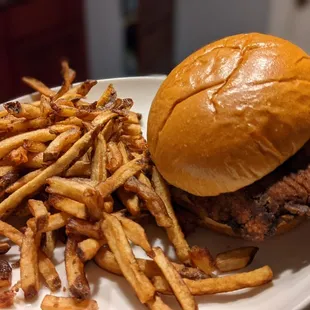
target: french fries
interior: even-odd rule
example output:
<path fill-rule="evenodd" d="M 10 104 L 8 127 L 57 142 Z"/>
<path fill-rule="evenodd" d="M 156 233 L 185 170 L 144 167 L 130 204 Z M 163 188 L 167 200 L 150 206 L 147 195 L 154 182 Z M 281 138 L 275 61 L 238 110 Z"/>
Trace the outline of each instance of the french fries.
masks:
<path fill-rule="evenodd" d="M 57 240 L 56 231 L 49 231 L 47 232 L 42 234 L 41 245 L 41 249 L 44 254 L 49 258 L 52 258 L 53 256 L 54 248 L 55 250 Z"/>
<path fill-rule="evenodd" d="M 16 228 L 5 222 L 0 220 L 0 235 L 4 236 L 11 240 L 11 241 L 19 246 L 21 246 L 23 238 L 23 234 L 18 230 Z"/>
<path fill-rule="evenodd" d="M 150 301 L 147 302 L 147 305 L 149 309 L 154 310 L 171 310 L 171 308 L 165 304 L 161 298 L 157 295 L 155 295 L 154 299 Z"/>
<path fill-rule="evenodd" d="M 40 108 L 36 107 L 32 105 L 22 103 L 15 101 L 17 102 L 11 102 L 4 104 L 4 108 L 12 115 L 18 118 L 34 119 L 40 117 L 41 115 L 41 113 Z"/>
<path fill-rule="evenodd" d="M 6 194 L 10 194 L 14 192 L 29 182 L 37 176 L 42 172 L 42 169 L 38 169 L 30 172 L 22 177 L 12 184 L 5 189 Z"/>
<path fill-rule="evenodd" d="M 29 200 L 28 201 L 28 206 L 30 211 L 34 217 L 36 222 L 36 229 L 37 231 L 41 231 L 46 227 L 48 223 L 49 213 L 46 208 L 43 202 L 41 201 L 31 199 Z"/>
<path fill-rule="evenodd" d="M 75 161 L 89 148 L 90 144 L 95 137 L 98 133 L 100 127 L 99 127 L 87 133 L 82 137 L 61 157 L 53 164 L 48 167 L 32 180 L 28 183 L 10 195 L 10 196 L 0 203 L 0 218 L 5 215 L 10 214 L 22 200 L 24 198 L 30 195 L 39 189 L 45 182 L 47 178 L 57 175 L 61 173 L 65 170 Z"/>
<path fill-rule="evenodd" d="M 51 261 L 47 256 L 46 254 L 39 250 L 38 253 L 39 263 L 38 261 L 38 266 L 40 274 L 41 274 L 50 290 L 53 291 L 57 291 L 61 286 L 61 281 L 55 267 Z"/>
<path fill-rule="evenodd" d="M 65 60 L 61 62 L 62 72 L 63 79 L 64 81 L 61 87 L 57 93 L 53 98 L 53 100 L 57 100 L 58 98 L 62 96 L 69 91 L 70 87 L 76 76 L 76 72 L 70 68 L 68 62 Z"/>
<path fill-rule="evenodd" d="M 23 77 L 22 79 L 24 83 L 25 83 L 32 88 L 37 91 L 49 97 L 51 97 L 55 95 L 55 92 L 48 88 L 45 84 L 38 80 L 34 78 L 30 77 Z"/>
<path fill-rule="evenodd" d="M 107 88 L 103 93 L 97 102 L 97 107 L 105 107 L 109 104 L 113 104 L 117 98 L 117 94 L 115 89 L 114 88 L 112 84 L 109 84 Z"/>
<path fill-rule="evenodd" d="M 62 211 L 66 213 L 79 219 L 83 219 L 87 220 L 88 219 L 88 215 L 87 210 L 84 204 L 66 197 L 60 195 L 54 194 L 50 194 L 49 197 L 48 201 L 51 206 L 60 211 Z"/>
<path fill-rule="evenodd" d="M 64 212 L 59 212 L 61 213 L 56 213 L 52 215 L 51 214 L 48 218 L 47 224 L 46 224 L 41 232 L 45 232 L 57 230 L 60 228 L 64 227 L 67 223 L 70 217 L 70 215 L 69 215 Z M 36 224 L 35 220 L 36 219 L 32 218 L 27 221 L 27 225 L 32 228 L 34 228 Z M 0 227 L 1 229 L 1 224 Z"/>
<path fill-rule="evenodd" d="M 147 253 L 151 251 L 151 247 L 148 241 L 146 234 L 144 230 L 140 225 L 133 221 L 125 217 L 120 216 L 116 216 L 121 223 L 127 237 L 130 240 L 135 244 L 141 247 Z"/>
<path fill-rule="evenodd" d="M 116 143 L 112 141 L 108 143 L 107 148 L 107 163 L 106 167 L 108 170 L 108 171 L 112 173 L 122 166 L 123 162 L 123 158 L 121 153 Z"/>
<path fill-rule="evenodd" d="M 76 142 L 80 137 L 81 133 L 80 130 L 76 129 L 73 129 L 66 131 L 57 136 L 49 145 L 46 149 L 43 154 L 43 160 L 44 162 L 56 160 L 64 149 L 69 146 Z"/>
<path fill-rule="evenodd" d="M 10 152 L 23 144 L 25 140 L 31 140 L 37 142 L 45 142 L 50 141 L 56 138 L 56 134 L 50 133 L 50 130 L 47 128 L 43 128 L 45 129 L 40 129 L 33 131 L 28 132 L 19 134 L 19 135 L 8 138 L 1 141 L 0 142 L 0 159 L 2 158 Z"/>
<path fill-rule="evenodd" d="M 60 290 L 62 283 L 52 260 L 56 251 L 58 259 L 59 250 L 56 246 L 57 239 L 65 245 L 64 260 L 69 291 L 72 297 L 45 296 L 41 309 L 98 309 L 97 303 L 91 299 L 91 291 L 85 272 L 84 264 L 93 259 L 100 268 L 125 277 L 134 290 L 139 300 L 149 308 L 155 310 L 170 309 L 157 294 L 174 294 L 183 309 L 197 309 L 193 295 L 213 294 L 261 285 L 272 280 L 272 271 L 268 266 L 249 272 L 217 277 L 215 273 L 237 270 L 250 264 L 257 251 L 257 247 L 246 247 L 217 254 L 215 262 L 206 248 L 189 247 L 174 212 L 168 186 L 152 163 L 141 129 L 141 115 L 130 110 L 134 102 L 129 98 L 119 99 L 113 86 L 109 85 L 97 102 L 89 103 L 85 97 L 97 81 L 87 81 L 71 86 L 76 74 L 69 66 L 68 61 L 62 61 L 63 84 L 56 92 L 37 80 L 25 77 L 23 81 L 41 93 L 40 100 L 26 104 L 18 101 L 6 103 L 0 116 L 0 235 L 8 238 L 20 248 L 20 283 L 13 286 L 10 290 L 0 294 L 0 307 L 12 305 L 17 290 L 22 287 L 26 301 L 38 295 L 41 278 L 52 292 Z M 152 248 L 142 224 L 153 215 L 158 225 L 164 227 L 181 263 L 171 262 L 160 248 Z M 8 262 L 0 260 L 0 287 L 10 286 L 12 271 Z M 136 258 L 131 248 L 133 244 L 141 247 L 151 259 Z M 5 221 L 12 212 L 23 225 L 19 230 Z M 12 248 L 8 242 L 0 242 L 0 254 L 4 255 Z"/>
<path fill-rule="evenodd" d="M 183 279 L 183 280 L 193 295 L 204 295 L 222 293 L 234 291 L 239 290 L 245 288 L 249 288 L 263 285 L 271 281 L 273 277 L 273 273 L 269 266 L 265 266 L 249 272 L 248 272 L 231 275 L 217 278 L 210 278 L 201 280 L 197 280 Z M 164 294 L 171 294 L 172 292 L 168 282 L 161 277 L 157 276 L 153 278 L 153 283 L 155 287 L 157 292 Z"/>
<path fill-rule="evenodd" d="M 153 299 L 155 294 L 155 290 L 149 279 L 142 273 L 135 258 L 129 245 L 128 241 L 120 223 L 117 218 L 113 216 L 106 213 L 105 218 L 102 224 L 102 230 L 108 242 L 109 246 L 111 250 L 115 256 L 115 258 L 118 263 L 123 274 L 135 291 L 141 303 L 145 303 Z"/>
<path fill-rule="evenodd" d="M 163 227 L 171 227 L 172 221 L 168 214 L 164 204 L 162 200 L 156 193 L 153 189 L 144 184 L 140 182 L 134 177 L 129 177 L 125 183 L 124 188 L 129 191 L 135 192 L 141 199 L 145 201 L 146 206 L 151 213 L 155 217 L 157 225 Z"/>
<path fill-rule="evenodd" d="M 167 185 L 155 167 L 152 167 L 152 180 L 154 187 L 155 191 L 163 201 L 168 214 L 174 224 L 166 228 L 167 234 L 169 239 L 174 246 L 177 255 L 180 261 L 188 263 L 189 261 L 189 255 L 190 249 L 188 244 L 184 237 L 183 233 L 176 217 L 171 203 L 171 199 Z"/>
<path fill-rule="evenodd" d="M 39 279 L 38 262 L 38 258 L 37 247 L 35 241 L 35 233 L 29 226 L 25 232 L 21 246 L 20 272 L 21 282 L 21 287 L 24 292 L 25 299 L 31 299 L 37 295 L 39 290 L 39 284 L 40 286 Z"/>
<path fill-rule="evenodd" d="M 231 250 L 221 253 L 220 253 L 216 256 L 215 263 L 216 267 L 222 272 L 228 272 L 241 269 L 244 268 L 250 264 L 253 260 L 258 250 L 258 247 L 248 246 L 250 247 L 243 247 L 236 249 Z"/>
<path fill-rule="evenodd" d="M 215 271 L 216 271 L 215 262 L 212 256 L 207 248 L 201 248 L 197 246 L 193 246 L 190 251 L 190 258 L 194 265 L 207 274 L 211 276 L 212 276 Z"/>
<path fill-rule="evenodd" d="M 195 281 L 187 279 L 184 279 L 185 284 L 189 287 L 190 290 L 193 295 L 198 295 L 213 294 L 234 291 L 245 288 L 249 288 L 259 286 L 267 283 L 271 281 L 273 277 L 273 273 L 269 266 L 265 266 L 258 269 L 249 272 L 241 273 L 223 277 L 200 280 Z"/>
<path fill-rule="evenodd" d="M 190 309 L 199 309 L 196 303 L 187 286 L 177 271 L 168 259 L 163 252 L 161 248 L 155 247 L 150 255 L 157 264 L 161 270 L 174 293 L 177 299 L 181 306 L 183 310 Z"/>
<path fill-rule="evenodd" d="M 110 272 L 118 275 L 122 275 L 122 272 L 115 258 L 114 254 L 110 251 L 108 247 L 102 246 L 99 250 L 95 256 L 95 261 L 97 265 L 106 270 Z M 194 280 L 199 280 L 208 278 L 208 276 L 196 268 L 187 267 L 182 264 L 172 263 L 175 268 L 178 272 L 182 278 L 186 278 Z M 138 258 L 137 260 L 140 270 L 144 272 L 147 277 L 151 279 L 157 276 L 163 276 L 162 272 L 157 265 L 153 260 L 145 259 Z"/>
<path fill-rule="evenodd" d="M 141 158 L 139 159 L 135 159 L 125 164 L 115 171 L 111 177 L 110 177 L 105 181 L 98 184 L 96 188 L 100 194 L 102 198 L 104 198 L 109 195 L 115 190 L 125 183 L 128 179 L 129 178 L 134 175 L 142 169 L 144 165 L 144 163 Z"/>
<path fill-rule="evenodd" d="M 41 304 L 41 309 L 44 310 L 52 310 L 56 309 L 61 310 L 99 310 L 99 308 L 97 302 L 93 300 L 85 300 L 81 301 L 76 299 L 77 298 L 63 297 L 58 297 L 50 295 L 46 295 L 43 300 Z"/>
<path fill-rule="evenodd" d="M 88 238 L 83 241 L 80 242 L 77 247 L 77 254 L 83 263 L 84 262 L 85 262 L 92 259 L 95 256 L 102 245 L 107 243 L 106 239 L 98 240 L 92 238 Z"/>
<path fill-rule="evenodd" d="M 68 282 L 69 290 L 73 296 L 81 300 L 89 299 L 90 294 L 90 290 L 88 282 L 85 275 L 84 269 L 84 265 L 78 256 L 76 251 L 78 242 L 75 237 L 70 236 L 67 241 L 66 245 L 65 254 L 65 259 L 66 273 Z"/>
<path fill-rule="evenodd" d="M 93 223 L 91 223 L 87 221 L 73 218 L 69 219 L 67 224 L 66 227 L 66 231 L 69 236 L 69 234 L 82 235 L 99 240 L 102 239 L 103 235 L 100 226 L 99 222 Z"/>
<path fill-rule="evenodd" d="M 102 182 L 106 180 L 107 176 L 106 165 L 106 150 L 107 152 L 106 142 L 102 133 L 99 133 L 96 140 L 95 144 L 95 148 L 91 166 L 91 179 L 98 182 Z"/>

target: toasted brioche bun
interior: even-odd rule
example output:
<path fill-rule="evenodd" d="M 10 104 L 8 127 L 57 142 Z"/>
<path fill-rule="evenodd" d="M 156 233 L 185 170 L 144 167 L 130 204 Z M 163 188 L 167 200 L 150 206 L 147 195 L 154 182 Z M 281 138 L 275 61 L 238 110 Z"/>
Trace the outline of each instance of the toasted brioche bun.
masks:
<path fill-rule="evenodd" d="M 241 238 L 241 236 L 235 233 L 230 226 L 215 221 L 210 218 L 206 217 L 206 218 L 200 220 L 199 223 L 200 226 L 205 227 L 219 233 L 235 237 Z M 276 231 L 276 235 L 284 234 L 284 233 L 289 231 L 296 227 L 297 226 L 305 220 L 305 217 L 304 217 L 298 216 L 300 217 L 296 217 L 290 221 L 286 222 L 282 222 L 277 226 Z"/>
<path fill-rule="evenodd" d="M 169 183 L 189 193 L 200 196 L 214 196 L 223 193 L 235 191 L 256 181 L 272 171 L 299 150 L 310 137 L 310 58 L 302 49 L 287 41 L 273 36 L 254 33 L 232 36 L 215 42 L 202 48 L 188 57 L 173 70 L 162 84 L 153 101 L 149 115 L 147 136 L 151 156 L 159 171 Z"/>

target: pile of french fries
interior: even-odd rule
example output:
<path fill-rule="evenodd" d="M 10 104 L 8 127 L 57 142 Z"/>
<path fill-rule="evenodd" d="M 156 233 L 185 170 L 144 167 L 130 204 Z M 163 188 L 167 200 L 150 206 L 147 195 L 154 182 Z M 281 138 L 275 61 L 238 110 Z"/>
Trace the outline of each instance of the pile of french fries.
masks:
<path fill-rule="evenodd" d="M 40 100 L 26 104 L 18 102 L 4 103 L 4 110 L 0 112 L 0 187 L 0 235 L 7 237 L 10 241 L 20 247 L 20 281 L 11 287 L 11 267 L 5 259 L 0 262 L 0 287 L 11 288 L 0 295 L 0 307 L 6 307 L 14 303 L 15 292 L 21 288 L 27 302 L 39 294 L 42 278 L 51 292 L 55 292 L 63 286 L 67 286 L 72 297 L 45 296 L 41 305 L 41 309 L 99 309 L 96 301 L 91 299 L 91 291 L 84 268 L 87 262 L 93 260 L 103 269 L 126 278 L 141 303 L 152 309 L 170 309 L 161 298 L 160 294 L 174 294 L 183 309 L 198 309 L 194 295 L 222 293 L 261 285 L 272 280 L 272 270 L 267 266 L 248 272 L 224 276 L 217 274 L 243 268 L 251 262 L 258 249 L 254 247 L 246 247 L 218 254 L 214 259 L 206 248 L 190 247 L 184 237 L 171 203 L 169 188 L 149 158 L 146 142 L 142 135 L 140 121 L 141 115 L 130 110 L 133 104 L 132 99 L 120 99 L 111 84 L 96 102 L 88 103 L 84 98 L 97 81 L 87 81 L 72 87 L 75 73 L 65 60 L 62 64 L 63 84 L 58 91 L 52 90 L 36 79 L 27 77 L 23 81 L 41 94 Z M 149 217 L 154 218 L 158 226 L 163 227 L 175 249 L 179 262 L 171 262 L 160 247 L 152 247 L 140 222 Z M 52 260 L 57 240 L 66 243 L 64 253 L 67 283 L 62 283 Z M 13 216 L 25 219 L 23 228 L 19 229 L 9 224 L 8 219 Z M 132 250 L 132 244 L 139 246 L 144 250 L 149 259 L 136 258 Z M 0 243 L 0 253 L 5 254 L 12 246 L 8 243 Z"/>

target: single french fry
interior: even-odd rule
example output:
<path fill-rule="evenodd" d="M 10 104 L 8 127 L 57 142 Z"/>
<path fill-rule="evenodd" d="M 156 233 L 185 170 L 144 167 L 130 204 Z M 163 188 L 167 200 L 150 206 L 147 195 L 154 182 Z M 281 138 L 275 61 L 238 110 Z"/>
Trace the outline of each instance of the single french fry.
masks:
<path fill-rule="evenodd" d="M 110 104 L 113 104 L 114 102 L 117 98 L 117 93 L 112 84 L 109 84 L 108 86 L 101 96 L 98 100 L 97 103 L 97 107 L 105 107 Z"/>
<path fill-rule="evenodd" d="M 81 134 L 80 130 L 72 129 L 67 131 L 66 131 L 57 136 L 49 145 L 46 149 L 43 154 L 43 162 L 56 160 L 60 155 L 63 150 L 74 143 L 79 139 Z"/>
<path fill-rule="evenodd" d="M 0 124 L 0 131 L 3 131 L 13 135 L 34 130 L 38 130 L 38 129 L 47 127 L 51 124 L 51 120 L 49 118 L 39 117 L 37 117 L 39 118 L 27 120 L 29 119 L 19 119 L 15 121 L 10 123 L 6 126 L 5 130 L 2 130 L 1 125 L 1 121 Z"/>
<path fill-rule="evenodd" d="M 103 133 L 99 133 L 96 140 L 95 145 L 94 155 L 93 156 L 91 166 L 91 179 L 98 182 L 98 183 L 106 180 L 107 176 L 106 165 L 106 155 L 107 149 L 106 142 L 102 134 Z"/>
<path fill-rule="evenodd" d="M 24 198 L 29 196 L 38 190 L 42 186 L 45 184 L 47 178 L 60 174 L 64 171 L 75 161 L 82 156 L 89 147 L 101 128 L 99 127 L 87 133 L 83 136 L 62 156 L 54 163 L 41 172 L 41 173 L 25 185 L 13 193 L 0 203 L 0 218 L 12 212 L 21 202 Z M 1 147 L 1 141 L 0 144 Z"/>
<path fill-rule="evenodd" d="M 134 192 L 138 195 L 140 199 L 144 200 L 147 208 L 152 214 L 155 218 L 157 225 L 163 227 L 172 227 L 172 220 L 169 216 L 164 203 L 162 200 L 154 190 L 146 185 L 140 182 L 134 177 L 129 177 L 125 183 L 124 188 L 128 191 Z"/>
<path fill-rule="evenodd" d="M 56 135 L 51 133 L 50 134 L 50 129 L 46 128 L 44 129 L 40 129 L 33 131 L 20 134 L 0 141 L 0 159 L 4 157 L 6 155 L 12 150 L 17 148 L 23 144 L 25 140 L 29 140 L 41 142 L 46 142 L 52 140 L 56 138 Z"/>
<path fill-rule="evenodd" d="M 241 273 L 223 277 L 200 280 L 195 281 L 187 279 L 184 279 L 184 281 L 190 290 L 193 295 L 198 295 L 213 294 L 234 291 L 241 289 L 259 286 L 267 283 L 271 281 L 273 277 L 273 273 L 269 266 L 265 266 L 249 272 Z"/>
<path fill-rule="evenodd" d="M 9 194 L 13 193 L 14 192 L 26 184 L 42 172 L 42 169 L 38 169 L 30 172 L 22 177 L 12 184 L 6 188 L 5 192 Z"/>
<path fill-rule="evenodd" d="M 114 214 L 118 219 L 121 223 L 127 237 L 130 240 L 136 245 L 140 246 L 146 253 L 150 251 L 151 251 L 151 247 L 147 238 L 145 231 L 142 226 L 141 226 L 137 223 L 127 218 L 122 216 L 118 216 Z"/>
<path fill-rule="evenodd" d="M 49 128 L 51 132 L 56 134 L 60 134 L 66 131 L 76 129 L 74 130 L 78 130 L 80 129 L 79 127 L 75 125 L 65 124 L 54 124 L 56 125 L 51 125 Z"/>
<path fill-rule="evenodd" d="M 47 86 L 40 81 L 34 78 L 30 77 L 24 77 L 23 76 L 22 81 L 35 90 L 49 97 L 53 97 L 55 94 L 55 92 L 47 87 Z"/>
<path fill-rule="evenodd" d="M 151 256 L 161 270 L 163 274 L 168 282 L 183 310 L 190 309 L 198 309 L 198 307 L 193 296 L 192 295 L 187 286 L 173 265 L 168 259 L 160 247 L 156 247 L 152 249 Z"/>
<path fill-rule="evenodd" d="M 34 119 L 40 117 L 41 113 L 40 108 L 34 106 L 29 104 L 21 103 L 17 101 L 15 102 L 11 102 L 4 104 L 4 108 L 12 115 L 18 118 Z"/>
<path fill-rule="evenodd" d="M 122 187 L 121 187 L 117 189 L 117 195 L 121 202 L 132 215 L 135 216 L 139 215 L 141 212 L 141 210 L 139 206 L 139 200 L 137 195 L 133 193 L 128 192 Z"/>
<path fill-rule="evenodd" d="M 103 239 L 103 235 L 100 226 L 99 222 L 93 223 L 91 223 L 87 221 L 74 218 L 71 218 L 68 222 L 66 227 L 66 231 L 67 235 L 71 234 L 78 235 L 82 235 L 86 236 L 90 238 L 96 239 L 98 240 Z"/>
<path fill-rule="evenodd" d="M 69 117 L 61 121 L 57 122 L 58 125 L 72 125 L 82 127 L 83 125 L 83 121 L 79 118 L 75 116 L 70 116 L 72 117 Z"/>
<path fill-rule="evenodd" d="M 37 295 L 39 290 L 39 285 L 40 285 L 39 281 L 38 260 L 37 247 L 35 241 L 35 234 L 29 226 L 25 232 L 21 246 L 20 270 L 21 286 L 24 293 L 25 299 L 31 299 Z"/>
<path fill-rule="evenodd" d="M 32 199 L 28 200 L 28 206 L 30 211 L 35 218 L 36 223 L 36 227 L 37 231 L 41 231 L 46 227 L 48 223 L 49 213 L 43 202 L 38 200 L 37 200 Z"/>
<path fill-rule="evenodd" d="M 80 219 L 84 219 L 87 220 L 88 218 L 87 210 L 84 204 L 66 197 L 60 195 L 54 194 L 50 194 L 49 197 L 48 201 L 51 206 L 60 211 L 66 212 L 68 214 Z"/>
<path fill-rule="evenodd" d="M 38 142 L 30 140 L 25 140 L 23 144 L 23 148 L 29 152 L 35 153 L 44 152 L 47 147 L 44 143 L 40 142 Z"/>
<path fill-rule="evenodd" d="M 163 201 L 168 214 L 174 224 L 170 227 L 166 228 L 166 231 L 169 239 L 174 246 L 178 257 L 182 262 L 189 263 L 189 256 L 190 248 L 185 238 L 177 219 L 173 208 L 171 203 L 171 199 L 169 189 L 167 185 L 161 176 L 155 166 L 152 169 L 152 180 L 155 191 Z"/>
<path fill-rule="evenodd" d="M 114 172 L 122 166 L 123 162 L 123 157 L 116 143 L 112 141 L 107 144 L 107 163 L 106 168 L 112 173 Z"/>
<path fill-rule="evenodd" d="M 153 299 L 155 294 L 155 290 L 152 284 L 148 278 L 141 271 L 135 258 L 133 254 L 121 224 L 116 217 L 105 213 L 104 217 L 105 217 L 101 227 L 108 242 L 110 248 L 113 253 L 118 264 L 123 274 L 127 280 L 131 285 L 135 291 L 139 299 L 143 304 Z"/>
<path fill-rule="evenodd" d="M 67 177 L 84 177 L 88 178 L 91 177 L 91 163 L 88 161 L 79 160 L 71 167 L 65 172 L 64 176 Z"/>
<path fill-rule="evenodd" d="M 58 297 L 50 295 L 45 295 L 45 296 L 41 304 L 41 309 L 44 310 L 52 310 L 56 309 L 61 310 L 99 310 L 98 303 L 94 300 L 84 300 L 82 301 L 76 298 L 68 297 Z M 154 308 L 154 310 L 158 310 L 156 309 Z"/>
<path fill-rule="evenodd" d="M 49 231 L 42 234 L 41 247 L 42 252 L 46 254 L 49 258 L 52 258 L 53 256 L 54 248 L 55 250 L 57 240 L 56 231 Z"/>
<path fill-rule="evenodd" d="M 40 110 L 41 114 L 43 117 L 47 117 L 54 112 L 51 106 L 51 98 L 44 95 L 41 95 L 40 102 Z"/>
<path fill-rule="evenodd" d="M 169 306 L 165 304 L 161 298 L 157 295 L 156 294 L 153 300 L 147 302 L 147 305 L 149 309 L 154 310 L 172 310 Z"/>
<path fill-rule="evenodd" d="M 102 131 L 103 136 L 105 140 L 105 141 L 109 141 L 114 131 L 114 125 L 115 119 L 110 119 L 112 120 L 109 120 L 105 126 Z"/>
<path fill-rule="evenodd" d="M 92 126 L 96 126 L 103 123 L 105 124 L 115 117 L 117 116 L 117 114 L 110 111 L 105 111 L 100 113 L 96 116 L 97 117 L 93 119 L 91 124 Z"/>
<path fill-rule="evenodd" d="M 88 282 L 85 275 L 84 269 L 84 265 L 78 256 L 76 251 L 78 242 L 75 237 L 69 236 L 66 244 L 65 255 L 65 261 L 66 273 L 68 282 L 69 290 L 73 296 L 81 300 L 89 299 L 90 294 L 90 290 Z"/>
<path fill-rule="evenodd" d="M 62 96 L 69 91 L 70 87 L 76 76 L 76 72 L 72 69 L 69 66 L 68 62 L 65 60 L 61 62 L 62 72 L 62 74 L 64 81 L 61 87 L 57 93 L 53 98 L 54 101 L 61 97 Z"/>
<path fill-rule="evenodd" d="M 38 252 L 39 263 L 38 261 L 38 266 L 40 274 L 41 274 L 50 290 L 53 291 L 57 291 L 61 286 L 61 280 L 57 272 L 55 267 L 52 262 L 45 253 L 40 250 Z"/>
<path fill-rule="evenodd" d="M 104 239 L 98 240 L 92 238 L 88 238 L 78 243 L 77 249 L 77 253 L 82 262 L 85 262 L 94 258 L 98 251 L 102 245 L 107 243 L 108 242 Z"/>
<path fill-rule="evenodd" d="M 23 234 L 21 232 L 11 225 L 7 223 L 0 220 L 0 235 L 4 236 L 11 240 L 11 241 L 19 246 L 21 246 L 23 238 Z"/>
<path fill-rule="evenodd" d="M 250 264 L 253 260 L 259 248 L 258 247 L 248 246 L 230 250 L 222 253 L 220 253 L 216 256 L 215 263 L 216 267 L 222 272 L 228 272 L 241 269 L 244 268 Z"/>
<path fill-rule="evenodd" d="M 212 276 L 216 269 L 215 263 L 214 259 L 207 248 L 203 248 L 196 246 L 192 246 L 190 252 L 189 251 L 190 258 L 193 264 L 208 275 Z"/>

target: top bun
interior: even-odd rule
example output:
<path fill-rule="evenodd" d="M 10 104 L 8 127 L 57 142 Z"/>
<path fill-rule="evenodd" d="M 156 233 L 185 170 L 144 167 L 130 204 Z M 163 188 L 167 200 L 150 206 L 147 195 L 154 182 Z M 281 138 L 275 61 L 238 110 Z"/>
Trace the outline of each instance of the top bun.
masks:
<path fill-rule="evenodd" d="M 192 194 L 200 196 L 214 196 L 222 193 L 235 191 L 256 181 L 272 171 L 299 150 L 310 137 L 310 57 L 301 49 L 288 41 L 269 35 L 253 33 L 236 35 L 217 41 L 202 48 L 188 57 L 171 72 L 161 86 L 153 101 L 148 120 L 148 140 L 151 156 L 159 171 L 169 183 Z"/>

